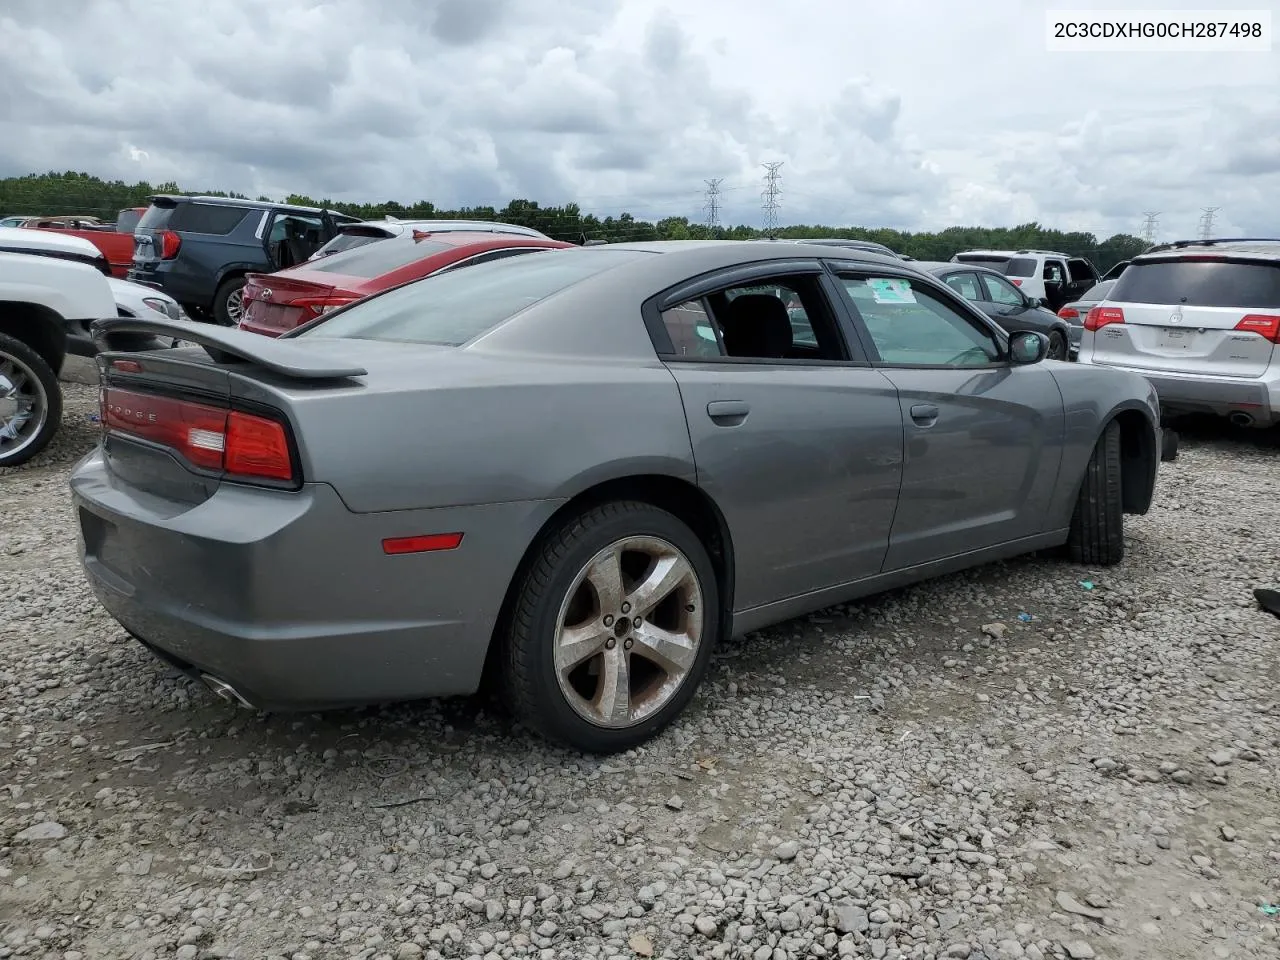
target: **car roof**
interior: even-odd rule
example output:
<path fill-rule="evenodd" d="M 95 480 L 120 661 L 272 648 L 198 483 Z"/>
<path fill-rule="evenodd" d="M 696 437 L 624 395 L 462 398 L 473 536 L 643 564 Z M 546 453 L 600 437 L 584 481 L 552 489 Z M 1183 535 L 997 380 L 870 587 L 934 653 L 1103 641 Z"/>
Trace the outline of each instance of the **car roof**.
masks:
<path fill-rule="evenodd" d="M 1166 259 L 1172 259 L 1189 254 L 1228 254 L 1244 256 L 1254 259 L 1280 259 L 1280 239 L 1264 238 L 1225 238 L 1219 239 L 1177 241 L 1153 247 L 1134 258 L 1131 262 Z"/>
<path fill-rule="evenodd" d="M 302 205 L 203 195 L 189 195 L 157 194 L 147 198 L 153 203 L 159 200 L 167 201 L 176 204 L 180 202 L 195 202 L 262 210 L 288 210 L 312 213 L 327 213 L 350 220 L 355 219 L 325 208 L 321 208 Z"/>
<path fill-rule="evenodd" d="M 914 265 L 918 269 L 935 274 L 958 271 L 987 273 L 999 276 L 1004 276 L 1001 272 L 978 263 L 971 263 L 948 261 L 916 261 Z"/>
<path fill-rule="evenodd" d="M 362 228 L 383 230 L 394 235 L 402 235 L 410 231 L 420 231 L 435 234 L 458 232 L 489 235 L 502 234 L 534 238 L 549 239 L 546 235 L 534 229 L 522 225 L 480 220 L 450 219 L 401 219 L 389 217 L 379 220 L 367 220 L 343 224 L 340 233 L 349 233 Z"/>

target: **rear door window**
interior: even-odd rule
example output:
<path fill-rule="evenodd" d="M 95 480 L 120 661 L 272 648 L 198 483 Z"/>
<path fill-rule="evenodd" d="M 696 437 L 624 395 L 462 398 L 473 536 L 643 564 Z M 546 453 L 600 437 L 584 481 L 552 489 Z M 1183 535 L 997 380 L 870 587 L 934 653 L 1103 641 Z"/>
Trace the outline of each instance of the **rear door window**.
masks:
<path fill-rule="evenodd" d="M 1174 260 L 1133 262 L 1119 278 L 1108 299 L 1114 302 L 1142 304 L 1180 305 L 1196 307 L 1233 307 L 1249 309 L 1280 309 L 1280 265 L 1247 262 Z"/>
<path fill-rule="evenodd" d="M 983 274 L 981 278 L 988 292 L 988 299 L 995 303 L 1011 306 L 1021 306 L 1024 302 L 1021 294 L 1012 284 L 999 277 L 987 274 Z"/>
<path fill-rule="evenodd" d="M 135 229 L 142 230 L 162 230 L 167 229 L 175 211 L 177 205 L 167 202 L 165 203 L 153 203 L 145 212 L 140 219 Z"/>
<path fill-rule="evenodd" d="M 962 296 L 971 301 L 981 301 L 984 297 L 979 286 L 977 275 L 973 273 L 958 273 L 946 277 L 945 283 Z"/>
<path fill-rule="evenodd" d="M 299 336 L 332 337 L 459 346 L 475 338 L 523 310 L 590 277 L 634 259 L 653 255 L 635 250 L 615 250 L 578 253 L 566 249 L 554 255 L 507 258 L 456 271 L 441 272 L 367 298 L 300 332 Z M 354 255 L 383 245 L 376 244 L 341 256 Z"/>
<path fill-rule="evenodd" d="M 1035 277 L 1038 262 L 1035 258 L 1016 257 L 1009 260 L 1005 268 L 1001 272 L 1007 276 L 1023 278 Z"/>

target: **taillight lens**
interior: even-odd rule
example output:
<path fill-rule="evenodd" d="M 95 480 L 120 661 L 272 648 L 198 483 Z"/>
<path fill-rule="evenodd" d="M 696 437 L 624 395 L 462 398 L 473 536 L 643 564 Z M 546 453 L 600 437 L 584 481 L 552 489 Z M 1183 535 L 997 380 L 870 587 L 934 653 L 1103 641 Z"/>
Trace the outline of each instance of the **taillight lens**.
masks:
<path fill-rule="evenodd" d="M 1247 315 L 1235 327 L 1236 331 L 1254 332 L 1260 334 L 1265 339 L 1276 344 L 1280 344 L 1280 316 L 1270 315 Z"/>
<path fill-rule="evenodd" d="M 160 234 L 161 244 L 161 259 L 167 260 L 176 258 L 179 252 L 181 245 L 181 237 L 175 232 L 166 230 Z"/>
<path fill-rule="evenodd" d="M 350 303 L 359 298 L 351 296 L 328 296 L 330 297 L 303 299 L 295 300 L 289 305 L 301 308 L 311 315 L 308 319 L 317 317 Z"/>
<path fill-rule="evenodd" d="M 1019 287 L 1022 285 L 1022 280 L 1017 278 L 1008 278 L 1014 286 Z"/>
<path fill-rule="evenodd" d="M 1085 330 L 1095 331 L 1105 326 L 1113 324 L 1125 324 L 1123 309 L 1113 307 L 1093 307 L 1086 315 L 1083 326 Z"/>
<path fill-rule="evenodd" d="M 1059 318 L 1070 321 L 1079 319 L 1079 311 L 1069 307 L 1064 307 L 1059 310 L 1057 314 Z"/>
<path fill-rule="evenodd" d="M 171 449 L 198 468 L 224 473 L 229 479 L 293 481 L 297 474 L 284 425 L 270 418 L 189 401 L 109 387 L 100 391 L 101 420 L 104 430 L 136 437 Z"/>

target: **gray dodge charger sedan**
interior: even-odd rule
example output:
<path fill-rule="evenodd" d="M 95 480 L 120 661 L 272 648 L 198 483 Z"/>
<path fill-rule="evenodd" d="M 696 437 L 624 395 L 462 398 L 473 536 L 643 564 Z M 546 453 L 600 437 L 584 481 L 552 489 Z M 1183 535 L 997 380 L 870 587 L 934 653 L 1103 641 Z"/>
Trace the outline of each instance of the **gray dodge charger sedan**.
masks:
<path fill-rule="evenodd" d="M 128 330 L 173 336 L 192 345 L 149 353 L 101 355 L 103 439 L 71 475 L 87 576 L 102 605 L 142 644 L 230 699 L 265 710 L 310 709 L 472 692 L 491 669 L 516 717 L 545 736 L 597 753 L 640 744 L 679 714 L 694 694 L 718 640 L 853 598 L 1027 551 L 1056 547 L 1078 564 L 1114 564 L 1123 557 L 1123 516 L 1149 510 L 1160 453 L 1156 394 L 1140 375 L 1047 360 L 1044 334 L 1002 330 L 944 284 L 897 259 L 831 246 L 706 241 L 596 246 L 526 254 L 437 274 L 339 309 L 279 340 L 188 322 L 110 318 L 96 324 L 98 336 Z"/>

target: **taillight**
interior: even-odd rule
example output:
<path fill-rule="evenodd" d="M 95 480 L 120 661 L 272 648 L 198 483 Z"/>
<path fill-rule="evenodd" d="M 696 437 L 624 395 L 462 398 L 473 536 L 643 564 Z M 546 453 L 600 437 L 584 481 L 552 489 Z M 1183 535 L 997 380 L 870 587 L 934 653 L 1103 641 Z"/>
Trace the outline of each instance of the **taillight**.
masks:
<path fill-rule="evenodd" d="M 167 260 L 176 258 L 179 252 L 181 245 L 181 237 L 175 232 L 167 230 L 160 233 L 161 245 L 161 259 Z"/>
<path fill-rule="evenodd" d="M 100 390 L 101 419 L 104 430 L 129 435 L 172 449 L 195 467 L 223 473 L 230 479 L 293 481 L 297 474 L 284 425 L 270 418 L 195 402 L 109 387 Z"/>
<path fill-rule="evenodd" d="M 351 296 L 327 296 L 329 297 L 296 299 L 289 306 L 299 307 L 308 312 L 311 318 L 317 317 L 350 303 L 359 298 Z"/>
<path fill-rule="evenodd" d="M 1123 309 L 1113 307 L 1094 307 L 1088 311 L 1083 324 L 1084 330 L 1095 331 L 1110 324 L 1125 324 Z"/>
<path fill-rule="evenodd" d="M 1280 344 L 1280 316 L 1270 315 L 1247 315 L 1235 327 L 1235 331 L 1255 332 L 1259 334 L 1265 339 L 1273 343 Z"/>
<path fill-rule="evenodd" d="M 1009 278 L 1011 283 L 1015 286 L 1019 288 L 1022 284 L 1022 280 L 1015 278 Z"/>
<path fill-rule="evenodd" d="M 1070 321 L 1079 319 L 1079 311 L 1073 308 L 1067 307 L 1063 307 L 1058 311 L 1057 316 L 1062 319 Z"/>

